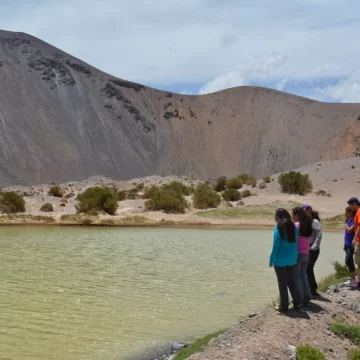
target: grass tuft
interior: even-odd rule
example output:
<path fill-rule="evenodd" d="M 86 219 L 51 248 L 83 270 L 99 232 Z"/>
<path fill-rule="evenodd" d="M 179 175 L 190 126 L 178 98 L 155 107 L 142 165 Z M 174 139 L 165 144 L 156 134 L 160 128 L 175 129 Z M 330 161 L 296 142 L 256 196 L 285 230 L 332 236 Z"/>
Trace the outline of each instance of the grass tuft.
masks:
<path fill-rule="evenodd" d="M 352 341 L 355 345 L 360 346 L 360 325 L 355 325 L 338 322 L 334 323 L 330 325 L 330 330 L 336 335 L 343 338 L 346 338 Z"/>
<path fill-rule="evenodd" d="M 326 360 L 326 358 L 324 354 L 319 350 L 311 346 L 306 344 L 307 345 L 302 345 L 297 347 L 296 350 L 296 359 L 299 360 Z"/>

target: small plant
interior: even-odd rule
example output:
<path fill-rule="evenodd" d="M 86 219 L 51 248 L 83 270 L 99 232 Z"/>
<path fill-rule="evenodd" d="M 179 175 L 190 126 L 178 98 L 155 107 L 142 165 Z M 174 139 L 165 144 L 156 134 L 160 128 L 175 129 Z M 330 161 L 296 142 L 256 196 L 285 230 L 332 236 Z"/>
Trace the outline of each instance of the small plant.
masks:
<path fill-rule="evenodd" d="M 63 189 L 58 185 L 52 185 L 49 190 L 48 195 L 56 197 L 58 197 L 62 198 L 63 196 Z"/>
<path fill-rule="evenodd" d="M 114 192 L 107 188 L 93 187 L 88 189 L 83 193 L 77 196 L 78 203 L 76 207 L 78 213 L 88 213 L 92 211 L 102 211 L 111 215 L 115 214 L 118 206 Z"/>
<path fill-rule="evenodd" d="M 117 201 L 122 201 L 126 200 L 127 196 L 127 192 L 125 191 L 120 191 L 116 193 L 116 197 Z"/>
<path fill-rule="evenodd" d="M 65 207 L 66 205 L 66 203 L 62 202 L 60 203 L 60 207 Z"/>
<path fill-rule="evenodd" d="M 226 187 L 232 189 L 236 189 L 236 190 L 240 189 L 243 185 L 243 184 L 242 180 L 238 177 L 230 179 L 227 182 Z"/>
<path fill-rule="evenodd" d="M 296 359 L 299 360 L 326 360 L 326 358 L 324 354 L 319 350 L 309 345 L 301 345 L 296 348 Z"/>
<path fill-rule="evenodd" d="M 265 189 L 267 186 L 265 182 L 261 182 L 259 185 L 260 190 L 261 189 Z"/>
<path fill-rule="evenodd" d="M 347 360 L 360 360 L 360 349 L 350 349 L 347 354 Z"/>
<path fill-rule="evenodd" d="M 250 190 L 243 190 L 245 191 L 241 192 L 241 197 L 243 198 L 250 197 L 252 194 Z"/>
<path fill-rule="evenodd" d="M 75 193 L 73 192 L 71 192 L 69 193 L 64 196 L 66 198 L 64 199 L 69 199 L 74 197 L 75 195 Z"/>
<path fill-rule="evenodd" d="M 271 177 L 269 176 L 264 176 L 263 178 L 263 182 L 266 183 L 270 183 L 271 181 Z"/>
<path fill-rule="evenodd" d="M 349 276 L 349 271 L 346 265 L 341 264 L 338 262 L 334 262 L 333 265 L 335 270 L 335 274 L 337 278 L 340 278 Z"/>
<path fill-rule="evenodd" d="M 217 192 L 221 192 L 225 190 L 227 183 L 227 177 L 223 176 L 222 176 L 217 179 L 215 184 L 214 185 L 214 190 Z"/>
<path fill-rule="evenodd" d="M 53 212 L 54 210 L 53 205 L 49 203 L 46 203 L 42 205 L 40 209 L 41 212 Z"/>
<path fill-rule="evenodd" d="M 153 191 L 150 198 L 145 204 L 146 209 L 152 211 L 163 211 L 166 213 L 184 213 L 188 205 L 183 194 L 179 193 L 172 188 L 167 187 L 158 188 Z"/>
<path fill-rule="evenodd" d="M 331 181 L 335 183 L 339 181 L 337 180 L 339 179 L 335 178 Z"/>
<path fill-rule="evenodd" d="M 200 209 L 217 208 L 221 201 L 221 199 L 220 195 L 215 192 L 211 187 L 205 184 L 201 184 L 196 188 L 194 193 L 193 204 L 195 208 Z"/>
<path fill-rule="evenodd" d="M 0 192 L 0 212 L 8 214 L 12 214 L 25 212 L 25 200 L 19 195 L 15 192 L 13 191 L 9 191 L 11 192 Z"/>
<path fill-rule="evenodd" d="M 174 181 L 164 186 L 162 186 L 166 189 L 168 189 L 173 190 L 180 195 L 188 196 L 191 195 L 191 188 L 190 188 L 178 181 Z"/>
<path fill-rule="evenodd" d="M 303 174 L 299 172 L 291 171 L 290 172 L 281 174 L 278 179 L 282 192 L 292 194 L 305 195 L 312 191 L 313 186 L 308 174 Z"/>
<path fill-rule="evenodd" d="M 330 325 L 330 330 L 336 335 L 344 338 L 348 338 L 350 340 L 356 345 L 360 346 L 360 325 L 354 325 L 338 322 L 337 322 Z"/>
<path fill-rule="evenodd" d="M 353 165 L 352 164 L 351 169 L 355 169 L 355 165 Z"/>
<path fill-rule="evenodd" d="M 244 184 L 249 185 L 255 187 L 257 182 L 256 178 L 254 176 L 244 173 L 246 174 L 240 174 L 239 177 L 243 183 Z"/>
<path fill-rule="evenodd" d="M 152 185 L 152 186 L 145 189 L 143 197 L 145 199 L 149 199 L 155 194 L 159 191 L 159 187 L 155 185 Z"/>
<path fill-rule="evenodd" d="M 138 198 L 139 194 L 138 196 L 138 189 L 136 188 L 134 188 L 126 192 L 126 198 L 130 200 L 134 200 Z"/>
<path fill-rule="evenodd" d="M 222 192 L 222 196 L 224 200 L 229 201 L 239 201 L 241 198 L 241 194 L 238 190 L 230 188 Z"/>

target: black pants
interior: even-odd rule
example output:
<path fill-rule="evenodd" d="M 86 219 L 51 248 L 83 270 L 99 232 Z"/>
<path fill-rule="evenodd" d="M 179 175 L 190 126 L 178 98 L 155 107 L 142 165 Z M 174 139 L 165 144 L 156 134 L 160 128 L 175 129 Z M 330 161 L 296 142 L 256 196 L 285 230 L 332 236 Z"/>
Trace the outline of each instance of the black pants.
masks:
<path fill-rule="evenodd" d="M 316 250 L 310 250 L 309 255 L 309 260 L 307 270 L 307 275 L 308 281 L 310 288 L 312 294 L 316 294 L 318 286 L 315 278 L 314 269 L 315 264 L 318 258 L 320 253 L 320 249 Z"/>
<path fill-rule="evenodd" d="M 293 299 L 294 306 L 300 305 L 299 302 L 299 294 L 296 287 L 296 265 L 293 266 L 279 267 L 274 266 L 278 282 L 279 291 L 280 295 L 280 306 L 282 310 L 287 310 L 289 306 L 288 288 Z"/>
<path fill-rule="evenodd" d="M 346 253 L 345 262 L 345 263 L 348 268 L 350 273 L 354 273 L 355 272 L 354 255 L 354 247 L 350 245 L 345 245 L 344 249 Z"/>

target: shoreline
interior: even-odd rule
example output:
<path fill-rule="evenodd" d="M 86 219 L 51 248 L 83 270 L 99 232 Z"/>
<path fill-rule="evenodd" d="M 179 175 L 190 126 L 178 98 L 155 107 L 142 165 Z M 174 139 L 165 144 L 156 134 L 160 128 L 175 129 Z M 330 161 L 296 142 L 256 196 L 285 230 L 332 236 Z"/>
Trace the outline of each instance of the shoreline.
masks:
<path fill-rule="evenodd" d="M 5 221 L 0 223 L 0 228 L 3 227 L 89 227 L 112 228 L 154 228 L 177 229 L 193 229 L 216 230 L 271 230 L 274 228 L 274 224 L 262 223 L 224 223 L 180 222 L 176 223 L 158 222 L 149 222 L 141 224 L 131 223 L 127 224 L 121 223 L 116 224 L 96 223 L 92 223 L 72 222 L 74 223 L 62 222 L 22 221 Z M 323 226 L 321 231 L 328 232 L 342 232 L 343 228 L 339 226 Z"/>

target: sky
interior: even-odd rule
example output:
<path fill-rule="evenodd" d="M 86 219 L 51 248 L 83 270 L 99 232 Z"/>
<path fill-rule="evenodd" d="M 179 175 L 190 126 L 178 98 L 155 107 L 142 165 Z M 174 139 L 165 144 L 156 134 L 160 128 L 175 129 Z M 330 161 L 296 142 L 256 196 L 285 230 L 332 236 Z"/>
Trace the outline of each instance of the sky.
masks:
<path fill-rule="evenodd" d="M 0 0 L 0 29 L 29 33 L 112 75 L 164 90 L 195 95 L 209 93 L 236 86 L 247 85 L 264 86 L 324 101 L 335 102 L 360 102 L 360 0 L 130 0 Z"/>

